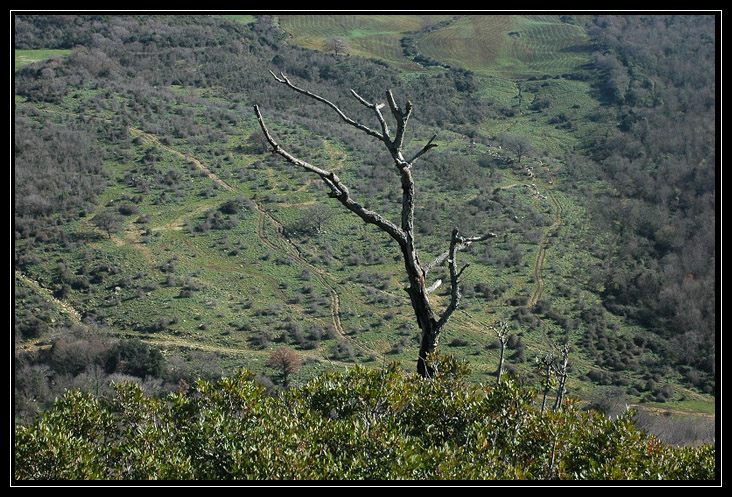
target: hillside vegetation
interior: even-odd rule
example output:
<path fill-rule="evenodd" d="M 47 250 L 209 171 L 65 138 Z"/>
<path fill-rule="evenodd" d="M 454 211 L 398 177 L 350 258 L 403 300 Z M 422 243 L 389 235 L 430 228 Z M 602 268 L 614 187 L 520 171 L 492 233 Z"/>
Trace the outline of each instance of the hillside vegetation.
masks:
<path fill-rule="evenodd" d="M 671 448 L 635 428 L 629 412 L 613 421 L 594 411 L 583 412 L 570 405 L 559 411 L 542 411 L 532 403 L 536 393 L 509 380 L 496 387 L 466 382 L 464 366 L 444 358 L 434 365 L 439 374 L 428 381 L 394 366 L 380 370 L 357 367 L 342 373 L 331 372 L 277 397 L 271 396 L 244 370 L 214 383 L 198 381 L 193 395 L 173 394 L 163 399 L 147 397 L 135 383 L 119 384 L 110 398 L 99 399 L 77 391 L 68 393 L 35 425 L 20 428 L 16 437 L 16 475 L 22 479 L 189 480 L 530 480 L 713 480 L 715 476 L 714 448 L 708 445 L 697 448 Z"/>
<path fill-rule="evenodd" d="M 470 382 L 493 383 L 501 353 L 495 330 L 504 322 L 510 330 L 504 372 L 524 385 L 541 384 L 541 359 L 569 344 L 568 396 L 612 415 L 627 404 L 639 407 L 636 419 L 669 443 L 713 442 L 716 385 L 715 16 L 243 16 L 26 16 L 15 17 L 14 202 L 14 402 L 16 422 L 30 426 L 69 388 L 112 400 L 116 383 L 134 380 L 151 399 L 189 391 L 199 380 L 215 382 L 243 367 L 271 390 L 282 390 L 280 371 L 270 362 L 274 350 L 286 345 L 303 363 L 288 379 L 298 389 L 344 370 L 382 371 L 385 362 L 413 372 L 420 338 L 404 287 L 403 263 L 387 236 L 344 210 L 313 177 L 278 160 L 263 140 L 251 105 L 260 105 L 278 139 L 297 155 L 337 172 L 364 206 L 398 219 L 401 187 L 388 157 L 376 144 L 350 131 L 330 109 L 298 97 L 271 79 L 270 69 L 335 102 L 349 114 L 369 123 L 372 117 L 348 92 L 352 88 L 371 101 L 382 101 L 385 90 L 414 103 L 409 150 L 418 151 L 435 132 L 437 147 L 414 169 L 418 192 L 416 219 L 422 260 L 431 260 L 444 250 L 454 226 L 466 233 L 492 231 L 500 236 L 460 254 L 469 267 L 462 276 L 463 298 L 439 347 L 470 365 Z M 331 54 L 323 45 L 332 35 L 344 38 L 349 54 Z M 84 397 L 103 419 L 108 402 Z M 441 305 L 450 299 L 444 284 L 432 297 Z M 525 477 L 546 477 L 535 461 Z M 184 396 L 173 402 L 184 410 L 193 405 Z M 438 267 L 435 277 L 450 280 L 446 267 Z"/>

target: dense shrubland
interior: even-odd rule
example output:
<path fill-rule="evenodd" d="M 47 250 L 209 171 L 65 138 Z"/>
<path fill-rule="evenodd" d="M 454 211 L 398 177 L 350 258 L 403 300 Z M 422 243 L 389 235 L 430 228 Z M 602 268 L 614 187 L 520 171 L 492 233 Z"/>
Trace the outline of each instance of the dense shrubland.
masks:
<path fill-rule="evenodd" d="M 594 174 L 612 186 L 608 192 L 593 196 L 591 208 L 595 220 L 615 233 L 615 244 L 600 256 L 606 261 L 602 285 L 603 304 L 612 313 L 628 316 L 655 333 L 648 341 L 698 385 L 710 392 L 715 389 L 716 274 L 716 131 L 715 18 L 711 16 L 598 16 L 588 31 L 597 45 L 595 60 L 604 77 L 600 88 L 609 105 L 603 108 L 604 119 L 616 119 L 617 127 L 591 145 L 589 155 L 596 162 L 582 161 L 582 170 L 575 169 L 574 177 L 579 181 Z"/>
<path fill-rule="evenodd" d="M 37 122 L 37 117 L 20 111 L 15 113 L 14 142 L 15 161 L 14 180 L 14 228 L 16 237 L 46 239 L 52 227 L 83 216 L 96 207 L 96 196 L 107 184 L 109 174 L 102 165 L 103 153 L 95 142 L 89 127 L 82 124 L 67 126 Z"/>
<path fill-rule="evenodd" d="M 105 396 L 111 392 L 111 385 L 120 381 L 135 382 L 149 395 L 161 397 L 175 391 L 184 391 L 199 378 L 209 380 L 218 378 L 227 371 L 220 358 L 214 353 L 195 351 L 176 353 L 164 357 L 158 348 L 136 339 L 121 340 L 111 335 L 108 330 L 97 326 L 85 325 L 59 325 L 47 331 L 54 337 L 48 346 L 16 353 L 14 364 L 15 368 L 14 397 L 14 418 L 17 423 L 31 423 L 68 390 L 72 389 L 98 396 Z M 171 318 L 162 315 L 159 320 L 150 326 L 164 327 L 170 324 Z M 42 326 L 47 319 L 42 312 L 36 326 Z"/>
<path fill-rule="evenodd" d="M 326 373 L 299 387 L 271 395 L 244 370 L 214 382 L 200 380 L 186 393 L 175 393 L 163 398 L 147 396 L 136 383 L 118 383 L 110 396 L 100 398 L 77 390 L 68 392 L 36 422 L 15 429 L 15 478 L 20 479 L 99 479 L 120 480 L 174 479 L 219 480 L 247 479 L 300 480 L 491 480 L 495 479 L 606 480 L 714 480 L 716 476 L 715 447 L 673 448 L 634 427 L 630 412 L 612 419 L 594 411 L 581 411 L 569 400 L 558 410 L 542 409 L 535 404 L 536 392 L 509 377 L 498 385 L 467 382 L 467 366 L 448 357 L 433 358 L 437 374 L 428 380 L 390 365 L 378 370 L 355 367 L 347 371 Z"/>

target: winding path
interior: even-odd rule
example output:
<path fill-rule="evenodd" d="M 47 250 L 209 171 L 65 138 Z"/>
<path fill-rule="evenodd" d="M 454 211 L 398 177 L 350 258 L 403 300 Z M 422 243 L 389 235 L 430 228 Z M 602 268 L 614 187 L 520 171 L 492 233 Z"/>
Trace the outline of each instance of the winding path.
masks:
<path fill-rule="evenodd" d="M 73 306 L 55 297 L 50 290 L 42 286 L 36 281 L 28 277 L 18 270 L 15 270 L 15 278 L 22 281 L 34 289 L 38 293 L 40 294 L 50 302 L 62 313 L 68 316 L 73 322 L 77 324 L 81 322 L 81 315 Z"/>
<path fill-rule="evenodd" d="M 544 288 L 544 282 L 543 273 L 546 257 L 546 253 L 550 237 L 554 235 L 561 225 L 562 221 L 561 215 L 562 211 L 561 206 L 550 190 L 547 190 L 547 197 L 554 207 L 554 222 L 544 233 L 540 242 L 534 269 L 533 273 L 536 281 L 536 286 L 529 300 L 529 307 L 534 308 L 542 295 Z"/>
<path fill-rule="evenodd" d="M 534 266 L 533 274 L 536 284 L 528 303 L 529 308 L 534 308 L 542 296 L 545 285 L 543 274 L 546 260 L 546 253 L 550 239 L 557 231 L 561 227 L 562 221 L 562 207 L 552 192 L 552 188 L 545 182 L 536 178 L 531 168 L 528 168 L 528 177 L 533 181 L 539 181 L 545 189 L 546 194 L 545 197 L 552 204 L 554 212 L 553 213 L 554 219 L 552 224 L 545 230 L 539 243 L 539 247 Z M 535 184 L 517 183 L 512 184 L 500 187 L 499 190 L 509 189 L 519 186 L 528 186 L 532 188 L 534 195 L 538 195 Z M 544 165 L 540 160 L 529 157 L 525 158 L 532 160 L 536 166 L 540 167 Z M 511 161 L 494 152 L 490 155 L 500 160 Z M 549 184 L 553 184 L 553 179 Z"/>
<path fill-rule="evenodd" d="M 285 231 L 280 221 L 275 218 L 265 207 L 261 202 L 253 201 L 256 207 L 258 219 L 257 228 L 257 236 L 261 243 L 290 259 L 313 274 L 328 292 L 330 297 L 331 320 L 334 328 L 340 337 L 349 341 L 365 354 L 381 357 L 383 355 L 346 336 L 340 317 L 340 297 L 333 284 L 330 280 L 326 272 L 307 261 L 302 255 L 298 247 L 285 235 Z M 185 159 L 207 175 L 220 186 L 228 191 L 243 194 L 240 190 L 232 186 L 208 169 L 203 163 L 191 156 L 161 143 L 157 137 L 136 128 L 130 128 L 131 135 L 141 138 Z M 266 226 L 268 222 L 273 225 L 278 236 L 276 242 L 266 236 Z M 337 159 L 338 164 L 333 170 L 339 169 L 345 161 L 345 156 Z M 309 183 L 307 183 L 300 188 L 306 187 Z"/>
<path fill-rule="evenodd" d="M 349 338 L 346 334 L 340 319 L 340 297 L 327 273 L 306 260 L 295 245 L 286 237 L 282 224 L 259 202 L 254 201 L 258 214 L 257 235 L 260 242 L 292 260 L 312 273 L 329 293 L 331 304 L 331 317 L 334 328 L 339 336 L 352 342 L 363 352 L 381 357 L 383 355 Z M 533 272 L 536 284 L 529 301 L 529 307 L 533 308 L 541 298 L 545 286 L 543 275 L 546 258 L 546 253 L 549 240 L 559 228 L 562 222 L 561 216 L 562 208 L 552 193 L 550 188 L 546 188 L 546 196 L 554 208 L 554 223 L 543 233 L 537 254 Z M 229 192 L 244 193 L 229 184 L 210 170 L 198 159 L 162 143 L 156 136 L 133 127 L 128 127 L 131 136 L 138 137 L 186 160 L 202 171 L 218 185 Z M 46 290 L 22 275 L 17 275 L 42 291 L 61 309 L 76 321 L 80 321 L 80 316 L 73 308 L 55 298 Z M 273 223 L 278 235 L 278 244 L 266 237 L 265 230 L 267 222 Z M 495 152 L 489 154 L 500 160 L 511 161 Z M 312 179 L 299 187 L 299 192 L 307 187 L 312 181 Z M 534 158 L 526 157 L 541 166 L 542 162 Z M 518 186 L 518 183 L 502 187 L 502 189 Z M 339 164 L 334 170 L 346 159 L 342 157 L 337 160 Z"/>
<path fill-rule="evenodd" d="M 258 218 L 257 236 L 260 242 L 281 254 L 289 258 L 312 273 L 329 293 L 331 304 L 331 317 L 334 328 L 339 336 L 352 342 L 363 352 L 370 354 L 382 355 L 349 338 L 346 334 L 340 319 L 340 296 L 329 279 L 327 273 L 307 261 L 302 255 L 299 249 L 286 236 L 282 224 L 259 202 L 255 202 Z M 539 246 L 534 267 L 533 273 L 536 284 L 528 303 L 530 308 L 534 308 L 542 296 L 545 284 L 543 275 L 549 241 L 562 224 L 562 208 L 549 187 L 541 181 L 542 185 L 546 188 L 546 197 L 551 203 L 554 209 L 554 221 L 543 234 Z M 156 145 L 189 161 L 206 174 L 220 186 L 229 191 L 243 193 L 230 185 L 207 168 L 198 160 L 171 147 L 162 144 L 155 136 L 135 128 L 130 128 L 130 132 L 135 136 L 140 136 Z M 274 225 L 280 243 L 275 243 L 266 236 L 265 232 L 268 221 Z M 544 164 L 537 159 L 526 157 L 540 167 Z M 494 157 L 503 160 L 509 160 L 495 152 Z M 531 171 L 529 169 L 529 176 L 534 181 L 538 181 Z M 513 184 L 502 188 L 511 188 L 519 185 Z M 345 159 L 342 157 L 338 161 L 341 165 Z M 305 188 L 309 182 L 299 188 Z"/>

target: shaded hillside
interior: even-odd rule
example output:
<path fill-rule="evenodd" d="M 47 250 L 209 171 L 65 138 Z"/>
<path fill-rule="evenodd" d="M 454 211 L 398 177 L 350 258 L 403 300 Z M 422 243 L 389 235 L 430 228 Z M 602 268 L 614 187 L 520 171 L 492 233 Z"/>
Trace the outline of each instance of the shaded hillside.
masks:
<path fill-rule="evenodd" d="M 591 154 L 598 163 L 598 175 L 612 185 L 612 190 L 600 196 L 594 206 L 595 218 L 610 227 L 616 235 L 614 246 L 608 248 L 602 295 L 606 307 L 616 314 L 627 314 L 664 339 L 665 355 L 680 365 L 691 367 L 715 375 L 716 290 L 717 284 L 716 118 L 719 110 L 716 104 L 716 76 L 715 19 L 710 16 L 661 16 L 648 18 L 624 16 L 597 19 L 590 32 L 602 50 L 595 56 L 606 77 L 603 91 L 612 104 L 605 110 L 618 121 L 617 129 L 600 139 Z"/>

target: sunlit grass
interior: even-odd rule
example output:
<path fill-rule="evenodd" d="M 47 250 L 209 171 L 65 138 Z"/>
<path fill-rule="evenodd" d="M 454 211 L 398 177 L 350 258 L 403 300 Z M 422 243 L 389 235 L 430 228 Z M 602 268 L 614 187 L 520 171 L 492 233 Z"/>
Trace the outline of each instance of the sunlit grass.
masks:
<path fill-rule="evenodd" d="M 47 59 L 66 56 L 72 53 L 72 50 L 68 49 L 44 49 L 40 50 L 14 50 L 14 70 L 17 70 L 23 66 Z"/>

